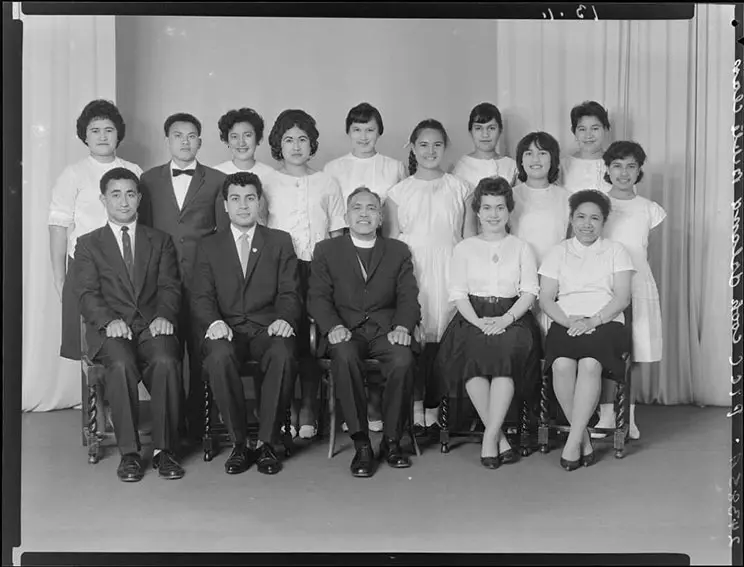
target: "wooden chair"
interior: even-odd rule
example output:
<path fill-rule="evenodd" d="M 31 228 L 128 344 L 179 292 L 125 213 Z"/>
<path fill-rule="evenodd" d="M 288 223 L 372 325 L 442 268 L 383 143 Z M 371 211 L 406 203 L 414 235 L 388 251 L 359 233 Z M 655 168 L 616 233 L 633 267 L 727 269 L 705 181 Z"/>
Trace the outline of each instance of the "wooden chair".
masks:
<path fill-rule="evenodd" d="M 315 357 L 322 372 L 321 381 L 321 390 L 320 394 L 321 404 L 318 436 L 322 434 L 325 425 L 324 412 L 324 399 L 328 400 L 327 406 L 329 421 L 329 431 L 328 458 L 331 459 L 335 453 L 337 421 L 335 383 L 331 369 L 331 358 L 318 358 L 317 353 L 319 334 L 316 322 L 310 319 L 310 354 Z M 421 451 L 413 429 L 413 400 L 411 396 L 409 412 L 407 419 L 407 431 L 410 437 L 417 457 L 421 457 Z M 376 359 L 365 359 L 365 369 L 367 376 L 379 372 L 380 364 Z M 414 332 L 415 339 L 420 342 L 421 334 L 421 328 L 417 326 Z"/>
<path fill-rule="evenodd" d="M 203 411 L 204 422 L 203 447 L 203 460 L 207 462 L 211 461 L 220 447 L 232 446 L 232 442 L 226 427 L 220 419 L 216 419 L 212 391 L 208 380 L 203 380 L 204 402 Z M 286 409 L 284 433 L 282 435 L 282 443 L 285 449 L 285 456 L 289 457 L 292 453 L 293 445 L 290 428 L 291 424 L 291 399 Z M 241 377 L 256 377 L 260 372 L 260 365 L 257 361 L 246 360 L 241 367 L 240 371 Z M 258 432 L 259 427 L 257 423 L 248 424 L 249 438 L 255 438 Z M 260 393 L 256 387 L 256 399 L 260 401 Z"/>
<path fill-rule="evenodd" d="M 623 353 L 622 357 L 625 363 L 624 380 L 616 383 L 615 411 L 616 423 L 614 428 L 603 428 L 589 427 L 590 434 L 594 432 L 613 434 L 613 446 L 615 453 L 615 457 L 619 459 L 625 457 L 625 446 L 629 431 L 629 419 L 631 391 L 631 370 L 632 360 L 631 351 L 632 339 L 631 335 L 632 323 L 632 309 L 629 305 L 624 312 L 625 326 L 628 331 L 628 340 L 627 351 Z M 552 379 L 552 369 L 548 367 L 543 370 L 540 392 L 540 421 L 538 429 L 538 444 L 540 452 L 546 455 L 549 451 L 550 431 L 555 431 L 558 435 L 570 433 L 570 425 L 559 424 L 556 415 L 551 421 L 551 405 L 558 406 L 554 399 L 550 394 L 550 383 Z M 602 379 L 609 377 L 609 371 L 603 369 Z"/>
<path fill-rule="evenodd" d="M 103 378 L 105 370 L 103 366 L 92 361 L 88 356 L 85 323 L 81 316 L 80 334 L 81 338 L 81 392 L 82 444 L 88 448 L 88 462 L 95 465 L 101 458 L 101 443 L 105 438 L 106 433 L 105 412 L 103 393 Z"/>

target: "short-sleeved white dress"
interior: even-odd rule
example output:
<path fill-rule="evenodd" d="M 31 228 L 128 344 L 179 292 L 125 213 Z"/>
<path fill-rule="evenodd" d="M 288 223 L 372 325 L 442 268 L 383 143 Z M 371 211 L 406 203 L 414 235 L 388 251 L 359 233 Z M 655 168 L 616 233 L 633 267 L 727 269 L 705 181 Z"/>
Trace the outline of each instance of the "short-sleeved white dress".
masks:
<path fill-rule="evenodd" d="M 436 180 L 422 180 L 412 176 L 395 185 L 388 193 L 388 199 L 397 204 L 400 233 L 398 239 L 408 244 L 412 253 L 415 273 L 419 288 L 419 301 L 422 312 L 422 325 L 425 335 L 426 342 L 439 342 L 445 329 L 455 312 L 455 305 L 449 301 L 449 270 L 454 247 L 461 241 L 466 201 L 473 189 L 468 183 L 453 175 L 446 173 Z"/>
<path fill-rule="evenodd" d="M 480 159 L 467 155 L 463 155 L 453 168 L 452 174 L 466 181 L 475 188 L 480 180 L 487 177 L 503 177 L 511 184 L 515 183 L 517 172 L 517 165 L 515 160 L 508 156 L 502 156 L 497 159 Z"/>
<path fill-rule="evenodd" d="M 650 230 L 659 225 L 667 217 L 664 209 L 655 202 L 641 196 L 636 196 L 632 199 L 623 200 L 610 197 L 612 206 L 611 212 L 603 231 L 604 237 L 621 243 L 630 254 L 636 271 L 632 280 L 632 316 L 633 360 L 637 362 L 653 362 L 661 360 L 663 347 L 661 311 L 658 290 L 647 257 L 648 238 Z"/>
<path fill-rule="evenodd" d="M 604 175 L 606 171 L 606 167 L 602 158 L 592 159 L 585 159 L 574 156 L 565 156 L 561 161 L 561 185 L 572 194 L 581 190 L 590 189 L 598 190 L 604 193 L 608 193 L 612 187 L 611 184 L 604 180 Z"/>

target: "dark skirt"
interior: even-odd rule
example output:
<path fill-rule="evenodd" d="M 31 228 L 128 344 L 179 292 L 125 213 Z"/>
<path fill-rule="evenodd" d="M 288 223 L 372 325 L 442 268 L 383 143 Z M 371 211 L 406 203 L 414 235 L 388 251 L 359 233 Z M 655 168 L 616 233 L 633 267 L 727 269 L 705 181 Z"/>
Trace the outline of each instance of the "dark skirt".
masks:
<path fill-rule="evenodd" d="M 516 390 L 521 396 L 531 394 L 539 374 L 539 361 L 541 352 L 539 327 L 530 311 L 507 327 L 503 334 L 487 336 L 478 328 L 470 323 L 457 311 L 442 337 L 436 364 L 440 371 L 445 389 L 449 391 L 458 381 L 466 381 L 476 376 L 489 377 L 511 377 L 514 381 Z M 500 298 L 494 302 L 475 296 L 469 296 L 470 301 L 478 317 L 488 317 L 503 316 L 509 308 L 513 306 L 517 298 Z"/>
<path fill-rule="evenodd" d="M 76 290 L 76 282 L 74 258 L 68 257 L 67 270 L 62 292 L 62 332 L 61 339 L 60 356 L 72 360 L 79 361 L 81 358 L 81 314 L 79 304 L 79 299 Z"/>
<path fill-rule="evenodd" d="M 603 376 L 618 382 L 624 381 L 625 369 L 625 363 L 622 357 L 624 353 L 628 352 L 630 337 L 625 325 L 615 321 L 611 321 L 597 327 L 593 333 L 572 337 L 567 334 L 567 328 L 554 322 L 551 325 L 546 338 L 546 346 L 545 367 L 549 368 L 556 359 L 563 357 L 578 361 L 583 358 L 593 358 L 600 362 L 604 371 Z"/>

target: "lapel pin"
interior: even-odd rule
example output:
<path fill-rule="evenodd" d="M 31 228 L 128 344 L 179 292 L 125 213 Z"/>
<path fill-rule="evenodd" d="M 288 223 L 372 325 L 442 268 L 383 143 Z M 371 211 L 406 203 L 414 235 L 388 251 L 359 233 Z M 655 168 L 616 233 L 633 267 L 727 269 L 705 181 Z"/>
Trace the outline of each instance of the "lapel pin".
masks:
<path fill-rule="evenodd" d="M 257 248 L 253 248 L 252 251 L 254 253 L 258 252 Z"/>

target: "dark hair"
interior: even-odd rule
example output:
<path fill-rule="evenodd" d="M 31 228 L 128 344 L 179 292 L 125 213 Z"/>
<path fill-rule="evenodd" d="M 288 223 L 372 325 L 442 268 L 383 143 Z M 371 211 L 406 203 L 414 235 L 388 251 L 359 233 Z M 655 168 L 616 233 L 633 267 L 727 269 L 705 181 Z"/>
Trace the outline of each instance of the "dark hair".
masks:
<path fill-rule="evenodd" d="M 449 139 L 445 129 L 441 122 L 431 118 L 420 121 L 413 130 L 409 139 L 409 143 L 413 146 L 417 140 L 421 132 L 426 129 L 432 129 L 441 132 L 444 139 L 445 147 L 449 144 Z M 416 171 L 417 165 L 415 154 L 412 147 L 409 152 L 409 175 L 413 175 Z"/>
<path fill-rule="evenodd" d="M 503 131 L 503 126 L 501 114 L 498 108 L 490 103 L 484 102 L 475 106 L 471 111 L 468 123 L 468 131 L 471 131 L 474 123 L 484 124 L 494 119 L 500 130 Z"/>
<path fill-rule="evenodd" d="M 223 142 L 228 143 L 229 132 L 235 124 L 246 122 L 252 125 L 256 136 L 256 142 L 260 143 L 263 137 L 264 127 L 264 122 L 262 117 L 254 110 L 250 108 L 245 107 L 237 110 L 230 110 L 221 117 L 218 122 L 218 127 L 220 134 L 220 138 Z"/>
<path fill-rule="evenodd" d="M 228 195 L 228 190 L 231 185 L 237 185 L 243 187 L 251 185 L 255 187 L 257 196 L 260 199 L 263 193 L 263 188 L 259 177 L 254 173 L 246 171 L 240 171 L 226 176 L 222 186 L 222 192 L 223 198 L 226 202 Z"/>
<path fill-rule="evenodd" d="M 582 203 L 590 202 L 599 206 L 603 216 L 603 220 L 606 221 L 611 211 L 611 204 L 610 200 L 605 194 L 600 191 L 592 189 L 587 189 L 576 192 L 569 197 L 570 217 L 573 217 L 576 210 Z"/>
<path fill-rule="evenodd" d="M 513 211 L 515 205 L 514 200 L 513 191 L 508 180 L 502 177 L 487 177 L 480 180 L 473 193 L 472 206 L 473 211 L 477 214 L 480 210 L 483 197 L 488 196 L 504 196 L 506 205 L 509 212 Z"/>
<path fill-rule="evenodd" d="M 138 177 L 135 173 L 128 169 L 123 167 L 115 167 L 103 174 L 99 183 L 101 194 L 105 195 L 107 188 L 109 182 L 113 180 L 130 180 L 134 182 L 138 193 L 140 192 L 139 184 L 140 182 Z"/>
<path fill-rule="evenodd" d="M 548 174 L 548 182 L 552 184 L 556 182 L 559 176 L 560 170 L 560 149 L 558 141 L 549 133 L 541 131 L 536 131 L 528 134 L 519 141 L 516 150 L 516 158 L 518 174 L 518 179 L 524 183 L 527 179 L 527 175 L 522 162 L 524 153 L 528 150 L 533 142 L 538 149 L 548 151 L 550 155 L 551 162 Z"/>
<path fill-rule="evenodd" d="M 91 122 L 96 119 L 110 119 L 117 131 L 117 148 L 124 138 L 126 130 L 124 120 L 117 107 L 110 101 L 102 99 L 97 99 L 88 103 L 81 112 L 76 122 L 77 137 L 85 144 L 87 135 L 87 129 Z"/>
<path fill-rule="evenodd" d="M 603 160 L 608 169 L 611 163 L 617 159 L 625 159 L 629 157 L 633 157 L 639 165 L 639 172 L 635 183 L 640 183 L 643 177 L 642 167 L 646 160 L 646 155 L 642 147 L 638 143 L 631 141 L 614 141 L 608 148 L 603 155 Z M 604 175 L 604 181 L 611 183 L 608 170 Z"/>
<path fill-rule="evenodd" d="M 570 112 L 571 126 L 571 131 L 575 134 L 578 123 L 583 116 L 592 116 L 597 118 L 606 130 L 610 130 L 610 125 L 607 111 L 602 105 L 595 101 L 584 101 L 584 102 L 573 107 Z"/>
<path fill-rule="evenodd" d="M 345 126 L 346 128 L 346 133 L 348 134 L 352 124 L 357 123 L 367 123 L 374 119 L 378 125 L 379 135 L 383 135 L 384 128 L 381 115 L 378 109 L 366 102 L 362 102 L 350 110 L 346 118 Z"/>
<path fill-rule="evenodd" d="M 365 193 L 373 195 L 376 199 L 381 209 L 382 203 L 380 196 L 375 192 L 365 186 L 360 186 L 362 187 L 358 187 L 351 192 L 347 198 L 347 210 L 350 205 L 353 198 L 358 194 Z"/>
<path fill-rule="evenodd" d="M 283 158 L 281 148 L 282 142 L 282 138 L 286 132 L 295 126 L 304 131 L 310 139 L 310 155 L 313 156 L 317 152 L 319 144 L 318 143 L 319 133 L 317 129 L 315 119 L 303 110 L 295 109 L 289 109 L 283 111 L 277 118 L 271 130 L 269 137 L 269 142 L 272 157 L 277 161 L 282 161 Z"/>
<path fill-rule="evenodd" d="M 197 118 L 190 114 L 186 113 L 176 113 L 167 118 L 164 123 L 164 133 L 167 138 L 169 135 L 169 131 L 172 125 L 177 122 L 184 122 L 193 124 L 197 130 L 197 135 L 201 138 L 202 127 L 201 122 Z"/>

